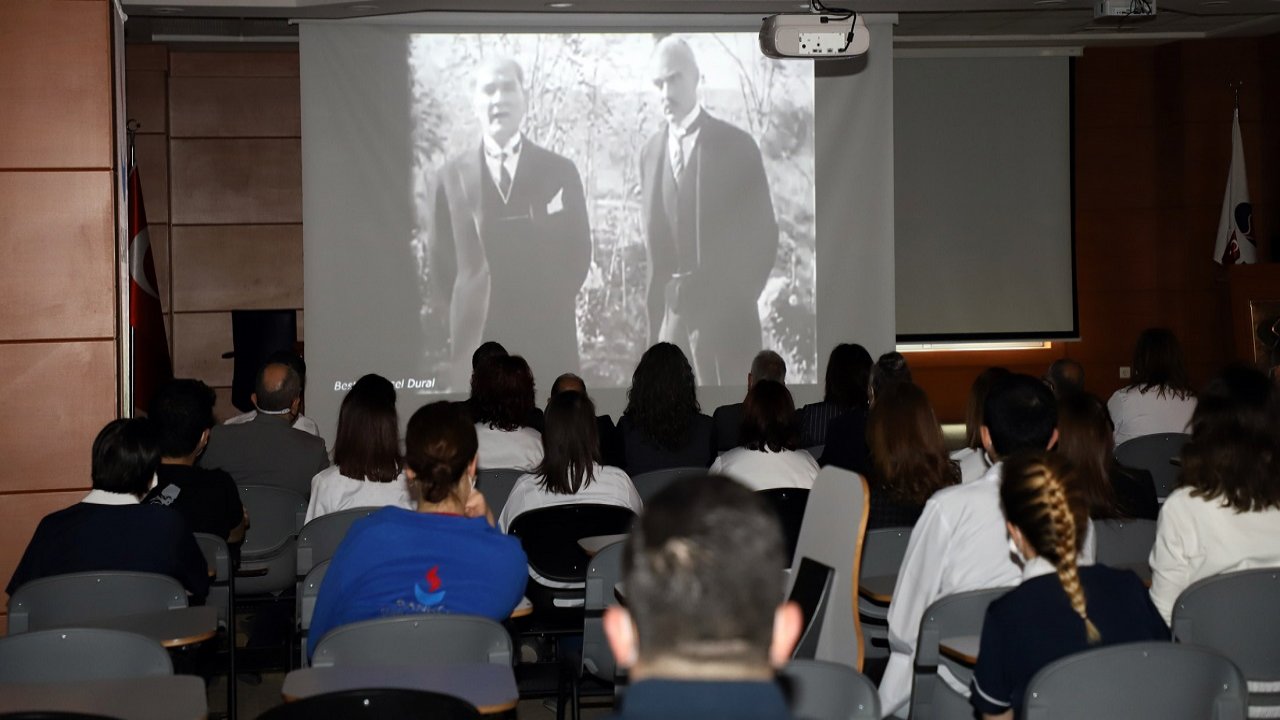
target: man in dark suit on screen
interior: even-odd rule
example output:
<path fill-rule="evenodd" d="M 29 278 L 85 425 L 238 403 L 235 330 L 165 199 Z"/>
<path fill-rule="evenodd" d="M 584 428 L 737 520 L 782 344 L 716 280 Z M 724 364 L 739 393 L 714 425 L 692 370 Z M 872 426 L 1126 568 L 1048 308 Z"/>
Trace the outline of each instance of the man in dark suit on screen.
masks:
<path fill-rule="evenodd" d="M 743 358 L 751 357 L 763 343 L 757 303 L 776 258 L 778 229 L 760 150 L 750 134 L 709 114 L 698 102 L 699 68 L 691 48 L 680 38 L 668 35 L 656 45 L 653 55 L 652 79 L 659 92 L 665 123 L 646 143 L 641 154 L 643 222 L 649 259 L 648 310 L 650 343 L 665 341 L 679 345 L 691 358 L 700 384 L 725 384 L 739 379 Z"/>
<path fill-rule="evenodd" d="M 428 274 L 437 307 L 447 308 L 452 376 L 447 384 L 456 390 L 468 386 L 471 353 L 485 340 L 497 340 L 528 359 L 537 377 L 548 377 L 579 370 L 575 298 L 587 272 L 591 254 L 590 233 L 581 177 L 572 161 L 534 143 L 519 130 L 528 106 L 523 71 L 513 59 L 497 58 L 483 61 L 475 76 L 473 101 L 483 134 L 479 144 L 444 163 L 436 177 L 433 193 L 433 216 L 428 237 Z"/>

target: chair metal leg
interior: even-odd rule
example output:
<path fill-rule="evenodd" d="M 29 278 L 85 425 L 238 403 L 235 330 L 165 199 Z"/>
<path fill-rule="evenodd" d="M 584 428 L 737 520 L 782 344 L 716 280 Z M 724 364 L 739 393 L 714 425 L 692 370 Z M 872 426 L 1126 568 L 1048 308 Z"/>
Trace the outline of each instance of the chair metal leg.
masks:
<path fill-rule="evenodd" d="M 236 627 L 235 574 L 233 568 L 228 583 L 228 616 L 227 620 L 228 642 L 227 713 L 228 720 L 237 720 L 237 677 L 235 660 L 237 641 Z"/>

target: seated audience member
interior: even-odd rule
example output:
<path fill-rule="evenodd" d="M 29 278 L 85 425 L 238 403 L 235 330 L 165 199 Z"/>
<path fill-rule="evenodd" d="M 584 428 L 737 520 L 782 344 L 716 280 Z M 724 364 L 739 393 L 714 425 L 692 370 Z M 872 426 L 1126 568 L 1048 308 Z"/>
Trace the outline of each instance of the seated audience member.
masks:
<path fill-rule="evenodd" d="M 1058 398 L 1065 392 L 1084 392 L 1084 369 L 1080 363 L 1070 358 L 1061 358 L 1054 361 L 1049 367 L 1043 379 Z"/>
<path fill-rule="evenodd" d="M 175 379 L 161 386 L 152 399 L 149 417 L 157 429 L 161 459 L 156 471 L 157 485 L 143 498 L 145 503 L 170 506 L 183 516 L 191 532 L 217 535 L 234 547 L 242 543 L 248 520 L 235 483 L 226 472 L 195 467 L 195 463 L 208 442 L 211 428 L 216 424 L 213 411 L 216 399 L 215 392 L 201 381 L 192 379 Z"/>
<path fill-rule="evenodd" d="M 830 422 L 827 439 L 820 465 L 829 465 L 849 470 L 865 476 L 871 472 L 870 451 L 866 442 L 867 414 L 865 410 L 849 412 Z M 899 352 L 883 354 L 870 370 L 867 395 L 869 405 L 873 405 L 877 394 L 885 391 L 890 385 L 900 382 L 911 382 L 911 374 L 905 358 Z"/>
<path fill-rule="evenodd" d="M 1156 540 L 1149 560 L 1152 570 L 1151 597 L 1164 619 L 1169 620 L 1178 595 L 1194 582 L 1217 574 L 1260 567 L 1280 567 L 1280 393 L 1259 370 L 1232 366 L 1214 378 L 1202 394 L 1191 421 L 1191 438 L 1182 450 L 1181 486 L 1171 493 L 1160 511 Z"/>
<path fill-rule="evenodd" d="M 534 379 L 527 363 L 521 356 L 499 356 L 484 363 L 475 376 L 471 400 L 471 408 L 480 445 L 481 469 L 506 468 L 530 471 L 542 460 L 542 444 L 540 432 L 525 424 L 531 415 L 535 400 Z"/>
<path fill-rule="evenodd" d="M 928 501 L 913 531 L 899 573 L 888 613 L 890 656 L 879 689 L 883 715 L 907 716 L 917 639 L 921 618 L 929 605 L 942 597 L 964 591 L 1013 586 L 1021 578 L 1021 569 L 1011 557 L 999 497 L 1001 457 L 1024 451 L 1042 451 L 1053 446 L 1057 440 L 1055 399 L 1047 386 L 1037 378 L 1017 373 L 995 380 L 984 403 L 982 435 L 987 454 L 997 462 L 979 479 L 937 491 Z M 1092 564 L 1095 553 L 1092 532 L 1077 533 L 1082 564 Z"/>
<path fill-rule="evenodd" d="M 1003 467 L 1000 495 L 1011 547 L 1022 562 L 1021 585 L 991 603 L 986 613 L 970 695 L 973 706 L 988 720 L 1020 717 L 1025 688 L 1036 673 L 1051 662 L 1089 648 L 1131 642 L 1169 640 L 1169 630 L 1153 606 L 1141 580 L 1133 572 L 1099 565 L 1080 567 L 1077 562 L 1076 537 L 1088 524 L 1087 503 L 1074 493 L 1069 462 L 1053 453 L 1031 453 L 1010 458 Z"/>
<path fill-rule="evenodd" d="M 758 380 L 747 394 L 740 431 L 741 445 L 719 456 L 711 466 L 711 472 L 728 476 L 756 491 L 774 488 L 789 487 L 811 489 L 819 470 L 818 464 L 808 452 L 798 449 L 798 436 L 794 406 L 789 390 L 780 383 L 768 380 Z"/>
<path fill-rule="evenodd" d="M 991 385 L 999 378 L 1009 375 L 1009 371 L 1002 367 L 991 367 L 981 372 L 973 382 L 966 407 L 966 447 L 952 453 L 951 458 L 960 466 L 962 482 L 967 482 L 982 477 L 992 465 L 984 447 L 981 433 L 983 406 Z"/>
<path fill-rule="evenodd" d="M 1149 471 L 1125 467 L 1115 460 L 1113 433 L 1105 407 L 1099 399 L 1083 392 L 1069 390 L 1058 395 L 1059 425 L 1059 440 L 1056 451 L 1070 462 L 1074 469 L 1071 475 L 1087 505 L 1089 517 L 1094 519 L 1135 518 L 1155 520 L 1159 510 L 1154 481 Z"/>
<path fill-rule="evenodd" d="M 481 367 L 491 360 L 510 355 L 504 346 L 495 341 L 485 341 L 472 353 L 472 374 L 470 384 L 472 394 L 474 395 L 476 384 L 476 376 L 481 372 Z M 535 429 L 541 432 L 544 425 L 543 411 L 535 405 L 529 415 L 525 420 L 524 425 Z M 476 408 L 473 400 L 469 398 L 465 403 L 474 418 L 476 415 Z"/>
<path fill-rule="evenodd" d="M 208 566 L 183 516 L 171 508 L 139 502 L 152 485 L 160 459 L 159 437 L 152 421 L 147 419 L 118 419 L 107 424 L 93 442 L 91 473 L 93 489 L 78 503 L 45 516 L 37 527 L 5 590 L 10 596 L 25 583 L 45 577 L 72 573 L 102 571 L 133 571 L 168 575 L 181 582 L 196 603 L 202 601 L 209 589 Z"/>
<path fill-rule="evenodd" d="M 601 456 L 601 463 L 605 465 L 618 465 L 622 452 L 619 446 L 620 440 L 616 426 L 609 415 L 599 415 L 596 420 Z M 548 401 L 563 392 L 577 392 L 589 397 L 584 381 L 578 375 L 571 373 L 565 373 L 557 377 L 553 383 Z"/>
<path fill-rule="evenodd" d="M 739 431 L 743 421 L 743 403 L 735 403 L 718 407 L 712 415 L 718 452 L 725 452 L 740 446 Z M 785 385 L 786 365 L 782 357 L 772 350 L 761 350 L 753 359 L 747 377 L 747 387 L 748 393 L 757 381 L 768 380 Z"/>
<path fill-rule="evenodd" d="M 1185 433 L 1196 405 L 1196 397 L 1189 383 L 1180 346 L 1174 334 L 1166 328 L 1149 328 L 1140 334 L 1134 352 L 1130 385 L 1113 393 L 1106 407 L 1115 426 L 1115 443 L 1119 445 L 1133 438 L 1160 433 Z"/>
<path fill-rule="evenodd" d="M 293 352 L 285 351 L 277 351 L 267 358 L 267 363 L 283 363 L 293 368 L 300 378 L 301 391 L 305 391 L 306 383 L 306 365 L 302 358 Z M 299 412 L 295 416 L 291 427 L 318 436 L 319 432 L 318 426 L 315 421 Z M 226 420 L 224 424 L 232 425 L 251 422 L 257 415 L 257 410 L 251 410 Z"/>
<path fill-rule="evenodd" d="M 285 363 L 268 363 L 259 371 L 252 398 L 258 412 L 252 421 L 241 424 L 216 426 L 212 429 L 206 450 L 198 462 L 201 467 L 225 470 L 240 485 L 266 485 L 286 488 L 305 496 L 309 495 L 311 478 L 329 465 L 324 439 L 291 427 L 300 403 L 301 381 L 297 372 Z"/>
<path fill-rule="evenodd" d="M 417 486 L 418 505 L 415 511 L 389 505 L 354 523 L 334 555 L 320 590 L 310 631 L 309 652 L 329 630 L 353 622 L 392 615 L 434 613 L 473 615 L 500 621 L 506 619 L 522 598 L 527 579 L 526 558 L 519 541 L 498 531 L 483 496 L 475 487 L 478 443 L 474 427 L 462 403 L 436 402 L 419 409 L 410 419 L 406 435 L 405 476 Z"/>
<path fill-rule="evenodd" d="M 395 387 L 388 379 L 375 374 L 360 377 L 346 394 L 341 404 L 333 452 L 334 465 L 324 470 L 312 478 L 310 500 L 305 520 L 309 522 L 317 517 L 351 508 L 391 506 L 414 509 L 418 503 L 411 497 L 401 463 Z"/>
<path fill-rule="evenodd" d="M 662 342 L 650 347 L 642 356 L 634 371 L 626 408 L 618 423 L 622 452 L 622 467 L 631 476 L 668 468 L 709 466 L 716 454 L 712 419 L 700 412 L 693 370 L 683 352 L 674 344 Z"/>
<path fill-rule="evenodd" d="M 828 424 L 836 418 L 849 412 L 862 411 L 865 415 L 871 368 L 873 360 L 864 347 L 858 344 L 842 343 L 832 350 L 826 366 L 824 397 L 822 402 L 805 405 L 799 412 L 801 446 L 807 448 L 827 444 Z"/>
<path fill-rule="evenodd" d="M 960 482 L 960 470 L 946 453 L 940 426 L 923 389 L 912 383 L 896 383 L 881 393 L 869 416 L 868 436 L 872 460 L 872 471 L 867 479 L 870 491 L 867 529 L 914 525 L 921 513 L 926 502 L 936 491 Z"/>
<path fill-rule="evenodd" d="M 868 394 L 870 404 L 874 405 L 877 394 L 896 383 L 913 381 L 911 371 L 906 359 L 901 353 L 893 351 L 881 355 L 871 369 Z"/>
<path fill-rule="evenodd" d="M 680 480 L 657 495 L 626 541 L 623 560 L 626 607 L 610 606 L 603 619 L 607 638 L 620 667 L 629 668 L 630 685 L 616 720 L 784 720 L 791 717 L 786 700 L 773 675 L 789 658 L 802 628 L 802 616 L 796 604 L 784 601 L 784 583 L 776 568 L 785 562 L 782 533 L 774 513 L 761 499 L 734 481 L 714 475 Z"/>
<path fill-rule="evenodd" d="M 626 507 L 639 514 L 642 508 L 642 502 L 628 475 L 620 468 L 601 465 L 594 404 L 586 395 L 575 392 L 563 392 L 551 398 L 546 411 L 547 430 L 543 437 L 543 459 L 534 471 L 517 480 L 502 511 L 499 525 L 505 531 L 519 515 L 538 508 L 569 504 L 599 504 Z"/>

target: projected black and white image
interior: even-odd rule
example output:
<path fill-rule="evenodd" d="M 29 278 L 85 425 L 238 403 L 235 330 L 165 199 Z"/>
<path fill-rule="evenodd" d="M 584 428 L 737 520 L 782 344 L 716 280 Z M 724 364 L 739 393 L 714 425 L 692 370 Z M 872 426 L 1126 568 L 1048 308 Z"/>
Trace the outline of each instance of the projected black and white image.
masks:
<path fill-rule="evenodd" d="M 816 383 L 813 75 L 810 64 L 773 61 L 761 56 L 755 34 L 417 34 L 410 43 L 415 229 L 413 241 L 423 299 L 424 354 L 439 381 L 433 391 L 465 390 L 470 373 L 470 355 L 484 340 L 495 340 L 525 357 L 540 378 L 577 371 L 590 387 L 625 387 L 643 350 L 660 339 L 683 347 L 703 385 L 743 384 L 751 357 L 762 348 L 774 348 L 788 361 L 788 382 Z"/>

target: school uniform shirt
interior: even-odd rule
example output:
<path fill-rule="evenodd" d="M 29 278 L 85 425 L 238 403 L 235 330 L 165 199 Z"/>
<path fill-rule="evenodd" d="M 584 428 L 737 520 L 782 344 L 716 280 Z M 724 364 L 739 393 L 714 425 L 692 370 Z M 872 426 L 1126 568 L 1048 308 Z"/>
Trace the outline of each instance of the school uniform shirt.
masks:
<path fill-rule="evenodd" d="M 961 473 L 961 482 L 966 483 L 980 478 L 988 471 L 992 463 L 984 448 L 964 448 L 950 453 L 950 458 L 959 466 Z"/>
<path fill-rule="evenodd" d="M 319 434 L 318 424 L 313 420 L 305 415 L 299 414 L 291 426 L 294 428 L 318 436 Z M 242 424 L 250 422 L 255 419 L 258 413 L 255 409 L 251 411 L 235 416 L 225 421 L 223 424 L 228 425 Z"/>
<path fill-rule="evenodd" d="M 1073 609 L 1052 563 L 1037 556 L 1026 564 L 1022 585 L 990 603 L 985 617 L 971 689 L 970 701 L 978 712 L 995 715 L 1014 709 L 1015 718 L 1021 717 L 1026 686 L 1037 672 L 1053 661 L 1091 648 L 1130 642 L 1169 640 L 1169 628 L 1155 610 L 1140 579 L 1133 572 L 1099 565 L 1079 568 L 1079 575 L 1086 601 L 1086 613 L 1099 632 L 1101 640 L 1093 646 L 1088 643 L 1084 622 Z"/>
<path fill-rule="evenodd" d="M 541 476 L 533 474 L 522 475 L 515 483 L 498 520 L 499 527 L 505 532 L 513 520 L 525 512 L 546 507 L 573 504 L 599 504 L 628 508 L 638 515 L 643 510 L 643 502 L 627 474 L 621 468 L 593 464 L 593 482 L 581 487 L 576 494 L 555 494 L 539 487 Z"/>
<path fill-rule="evenodd" d="M 1187 433 L 1189 424 L 1196 405 L 1195 395 L 1180 396 L 1176 391 L 1156 387 L 1144 392 L 1136 387 L 1127 387 L 1115 392 L 1108 401 L 1107 408 L 1115 427 L 1114 439 L 1116 446 L 1134 438 L 1152 434 L 1167 433 Z"/>
<path fill-rule="evenodd" d="M 171 507 L 184 517 L 191 532 L 212 534 L 225 539 L 243 521 L 244 511 L 237 487 L 229 474 L 223 471 L 184 465 L 162 464 L 157 469 L 157 485 L 143 498 L 143 503 Z"/>
<path fill-rule="evenodd" d="M 529 427 L 521 427 L 509 432 L 493 428 L 486 423 L 475 423 L 478 442 L 478 469 L 516 469 L 528 472 L 536 468 L 543 459 L 541 432 Z"/>
<path fill-rule="evenodd" d="M 1219 499 L 1210 500 L 1193 496 L 1189 487 L 1173 490 L 1160 510 L 1156 539 L 1149 559 L 1152 572 L 1151 597 L 1165 622 L 1171 621 L 1173 607 L 1180 593 L 1196 581 L 1223 573 L 1263 567 L 1280 567 L 1280 508 L 1269 508 L 1261 511 L 1238 513 Z"/>
<path fill-rule="evenodd" d="M 393 506 L 415 511 L 417 505 L 411 496 L 406 476 L 402 473 L 389 482 L 379 482 L 351 478 L 342 474 L 337 465 L 328 468 L 315 475 L 311 482 L 311 493 L 305 521 L 309 522 L 320 516 L 352 508 Z"/>
<path fill-rule="evenodd" d="M 1001 463 L 995 463 L 980 479 L 939 490 L 929 499 L 913 530 L 897 579 L 887 617 L 890 655 L 879 689 L 882 715 L 907 716 L 919 628 L 924 611 L 937 599 L 960 592 L 1017 585 L 1022 576 L 1022 570 L 1011 554 L 999 495 Z M 1095 555 L 1095 539 L 1090 524 L 1080 556 L 1080 565 L 1092 565 Z M 943 668 L 938 669 L 942 680 L 964 691 L 964 686 Z"/>
<path fill-rule="evenodd" d="M 777 452 L 740 447 L 731 450 L 718 457 L 710 468 L 710 472 L 726 475 L 755 491 L 777 488 L 794 488 L 811 489 L 819 470 L 818 462 L 807 452 L 802 450 L 784 450 Z"/>
<path fill-rule="evenodd" d="M 456 614 L 482 616 L 497 621 L 505 620 L 520 601 L 526 585 L 526 557 L 519 542 L 490 526 L 485 518 L 415 512 L 396 507 L 386 507 L 354 523 L 334 555 L 320 589 L 310 631 L 309 654 L 328 631 L 336 627 L 373 618 L 411 614 Z"/>
<path fill-rule="evenodd" d="M 756 681 L 705 681 L 662 679 L 650 679 L 637 682 L 628 689 L 622 700 L 620 711 L 612 716 L 612 720 L 789 720 L 793 717 L 781 688 L 776 682 Z"/>

